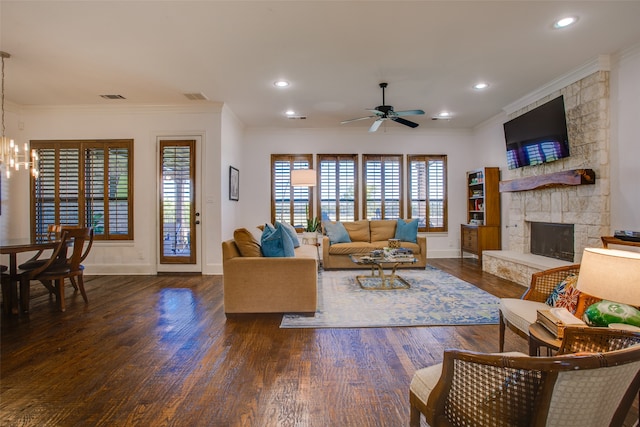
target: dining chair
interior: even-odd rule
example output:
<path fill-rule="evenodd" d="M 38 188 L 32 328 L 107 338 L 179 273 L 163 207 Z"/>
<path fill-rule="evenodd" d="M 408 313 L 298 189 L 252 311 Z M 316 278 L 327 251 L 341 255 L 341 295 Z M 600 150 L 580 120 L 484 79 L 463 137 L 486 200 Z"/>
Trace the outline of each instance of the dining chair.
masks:
<path fill-rule="evenodd" d="M 19 270 L 32 270 L 41 266 L 45 264 L 48 260 L 48 258 L 40 258 L 45 251 L 44 249 L 37 251 L 37 253 L 28 260 L 18 266 Z M 48 227 L 46 236 L 48 241 L 53 241 L 60 238 L 61 226 L 57 224 L 49 224 Z"/>
<path fill-rule="evenodd" d="M 45 264 L 33 270 L 24 271 L 20 277 L 20 284 L 21 300 L 23 304 L 22 310 L 27 312 L 30 292 L 30 280 L 40 281 L 50 292 L 55 294 L 60 311 L 65 311 L 64 278 L 77 279 L 75 285 L 80 292 L 85 302 L 89 303 L 84 286 L 83 275 L 84 266 L 80 263 L 86 258 L 92 241 L 93 229 L 89 227 L 68 227 L 61 231 L 61 241 Z M 84 250 L 85 242 L 89 242 L 89 248 Z"/>

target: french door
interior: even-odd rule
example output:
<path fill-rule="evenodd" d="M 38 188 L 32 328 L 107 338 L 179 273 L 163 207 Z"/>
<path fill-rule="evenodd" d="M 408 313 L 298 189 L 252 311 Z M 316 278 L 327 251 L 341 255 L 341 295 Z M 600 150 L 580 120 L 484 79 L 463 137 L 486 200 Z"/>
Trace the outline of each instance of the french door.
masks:
<path fill-rule="evenodd" d="M 159 221 L 159 271 L 200 271 L 198 248 L 200 215 L 197 209 L 196 174 L 196 140 L 190 139 L 160 139 L 159 144 Z"/>

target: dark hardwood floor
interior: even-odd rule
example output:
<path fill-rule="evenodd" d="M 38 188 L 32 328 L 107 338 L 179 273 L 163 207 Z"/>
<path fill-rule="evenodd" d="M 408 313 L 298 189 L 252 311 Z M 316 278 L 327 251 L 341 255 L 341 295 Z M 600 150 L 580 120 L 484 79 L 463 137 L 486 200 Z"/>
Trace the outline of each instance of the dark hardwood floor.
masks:
<path fill-rule="evenodd" d="M 402 426 L 409 425 L 408 386 L 415 370 L 441 361 L 444 348 L 454 347 L 489 352 L 498 351 L 498 326 L 425 327 L 345 329 L 279 329 L 281 315 L 248 315 L 226 318 L 222 307 L 222 278 L 218 276 L 95 276 L 85 278 L 90 303 L 85 305 L 80 294 L 67 287 L 67 312 L 57 312 L 54 300 L 33 283 L 31 314 L 18 317 L 2 317 L 0 367 L 0 426 Z M 429 263 L 500 297 L 519 297 L 525 288 L 482 272 L 475 260 L 435 259 Z M 508 331 L 505 350 L 527 352 L 526 341 Z"/>

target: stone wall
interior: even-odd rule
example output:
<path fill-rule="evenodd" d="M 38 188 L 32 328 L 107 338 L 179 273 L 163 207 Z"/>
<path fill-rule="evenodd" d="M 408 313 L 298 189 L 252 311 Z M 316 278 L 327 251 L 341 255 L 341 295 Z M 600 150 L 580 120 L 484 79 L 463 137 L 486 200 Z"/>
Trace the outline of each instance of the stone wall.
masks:
<path fill-rule="evenodd" d="M 596 176 L 596 185 L 567 186 L 509 193 L 511 198 L 507 221 L 508 227 L 508 249 L 514 253 L 529 254 L 530 221 L 574 224 L 575 228 L 574 246 L 576 263 L 580 262 L 584 247 L 592 246 L 601 247 L 600 236 L 610 234 L 609 171 L 609 75 L 609 71 L 598 71 L 580 80 L 569 85 L 510 115 L 509 120 L 561 95 L 564 95 L 570 150 L 570 157 L 546 164 L 505 171 L 502 180 L 508 180 L 568 170 L 586 168 L 595 170 Z"/>

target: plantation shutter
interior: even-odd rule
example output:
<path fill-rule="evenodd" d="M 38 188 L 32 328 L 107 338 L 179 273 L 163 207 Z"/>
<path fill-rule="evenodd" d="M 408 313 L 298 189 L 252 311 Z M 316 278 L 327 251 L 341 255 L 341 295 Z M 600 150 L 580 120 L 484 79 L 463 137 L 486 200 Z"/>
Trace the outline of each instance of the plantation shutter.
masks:
<path fill-rule="evenodd" d="M 377 219 L 394 219 L 401 218 L 403 214 L 402 185 L 402 156 L 398 155 L 364 155 L 365 217 L 370 220 Z"/>
<path fill-rule="evenodd" d="M 277 221 L 291 223 L 294 227 L 302 229 L 306 227 L 307 219 L 313 216 L 312 214 L 313 210 L 311 196 L 312 191 L 310 187 L 291 187 L 291 171 L 295 169 L 310 169 L 312 162 L 312 155 L 272 155 L 271 159 L 272 167 L 272 224 Z"/>
<path fill-rule="evenodd" d="M 410 200 L 408 217 L 412 219 L 419 218 L 419 231 L 446 231 L 446 156 L 410 155 L 408 159 L 409 171 L 409 192 Z"/>
<path fill-rule="evenodd" d="M 94 228 L 95 239 L 132 239 L 132 218 L 133 206 L 131 182 L 132 170 L 130 169 L 133 140 L 107 140 L 105 141 L 31 141 L 31 147 L 38 152 L 39 160 L 38 179 L 32 178 L 32 234 L 35 239 L 46 238 L 48 226 L 52 224 L 90 226 Z"/>
<path fill-rule="evenodd" d="M 357 192 L 356 183 L 356 155 L 319 155 L 320 182 L 319 188 L 321 219 L 335 221 L 353 221 L 357 218 L 356 213 L 356 201 L 355 196 Z"/>

